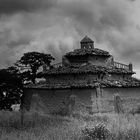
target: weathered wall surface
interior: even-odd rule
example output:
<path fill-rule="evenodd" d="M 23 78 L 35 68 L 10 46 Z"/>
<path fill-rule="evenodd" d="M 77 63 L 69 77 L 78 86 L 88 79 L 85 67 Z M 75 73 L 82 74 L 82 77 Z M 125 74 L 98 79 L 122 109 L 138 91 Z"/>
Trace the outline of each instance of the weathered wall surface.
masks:
<path fill-rule="evenodd" d="M 122 78 L 124 78 L 122 74 L 111 74 L 111 77 L 108 77 L 112 80 L 125 80 Z"/>
<path fill-rule="evenodd" d="M 69 96 L 74 94 L 75 96 L 76 94 L 77 100 L 78 102 L 84 106 L 84 105 L 86 106 L 90 106 L 91 104 L 91 94 L 92 90 L 85 89 L 81 90 L 77 89 L 73 90 L 69 89 L 65 90 L 53 90 L 37 89 L 26 89 L 24 90 L 25 94 L 25 101 L 27 108 L 28 108 L 32 109 L 34 105 L 34 102 L 37 102 L 35 98 L 34 100 L 34 95 L 38 95 L 41 101 L 42 102 L 38 104 L 43 104 L 38 106 L 45 106 L 45 108 L 41 108 L 47 113 L 50 113 L 60 109 L 64 105 L 63 103 Z M 93 90 L 94 92 L 95 94 L 95 90 Z"/>
<path fill-rule="evenodd" d="M 95 65 L 106 65 L 106 63 L 108 59 L 107 57 L 101 56 L 84 56 L 86 57 L 80 56 L 76 57 L 76 56 L 72 58 L 69 58 L 69 62 L 73 64 L 77 64 L 78 62 L 78 64 L 89 63 Z"/>
<path fill-rule="evenodd" d="M 115 93 L 119 93 L 122 98 L 126 98 L 131 97 L 140 98 L 140 87 L 115 87 L 117 88 L 113 87 L 115 88 L 104 88 L 104 93 L 103 94 L 105 98 L 113 99 L 113 94 Z"/>
<path fill-rule="evenodd" d="M 32 109 L 34 108 L 34 104 L 37 103 L 37 107 L 38 106 L 46 113 L 50 113 L 58 110 L 65 105 L 62 103 L 71 95 L 76 95 L 77 99 L 76 100 L 78 104 L 80 107 L 77 111 L 81 111 L 79 109 L 84 108 L 88 110 L 91 106 L 93 102 L 93 105 L 95 110 L 97 109 L 96 98 L 96 93 L 95 89 L 77 89 L 55 90 L 37 89 L 26 89 L 24 90 L 25 96 L 25 103 L 28 108 Z M 106 111 L 112 111 L 113 109 L 113 96 L 116 92 L 117 93 L 120 95 L 123 100 L 124 108 L 129 110 L 135 106 L 138 104 L 136 103 L 140 103 L 140 87 L 136 87 L 134 88 L 104 88 L 103 91 L 103 96 L 101 100 L 101 110 Z M 38 95 L 35 97 L 39 99 L 40 100 L 36 100 L 34 97 L 34 95 Z M 95 98 L 92 103 L 91 96 L 93 99 Z"/>
<path fill-rule="evenodd" d="M 112 76 L 108 77 L 113 80 L 126 80 L 132 77 L 131 76 L 130 74 L 116 74 L 114 73 L 110 75 Z"/>
<path fill-rule="evenodd" d="M 86 75 L 88 74 L 71 75 L 73 74 L 69 75 L 70 74 L 66 75 L 57 75 L 53 77 L 54 76 L 48 77 L 46 77 L 46 83 L 52 83 L 52 81 L 55 83 L 59 83 L 57 84 L 61 83 L 72 82 L 73 81 L 79 83 L 80 82 L 84 82 L 85 81 L 86 82 L 92 80 L 97 80 L 99 78 L 98 74 L 92 74 Z"/>
<path fill-rule="evenodd" d="M 69 62 L 69 63 L 74 64 L 81 64 L 89 62 L 88 61 L 88 57 L 86 55 L 85 57 L 81 56 L 75 56 L 67 58 Z"/>
<path fill-rule="evenodd" d="M 136 108 L 139 103 L 140 105 L 140 87 L 130 87 L 128 88 L 120 87 L 118 88 L 105 88 L 103 94 L 104 98 L 103 99 L 105 109 L 109 111 L 113 110 L 113 94 L 117 94 L 117 92 L 120 96 L 122 100 L 123 107 L 126 112 L 128 112 L 134 108 Z"/>
<path fill-rule="evenodd" d="M 88 58 L 88 62 L 94 65 L 106 65 L 106 62 L 107 58 L 102 56 L 91 56 Z"/>

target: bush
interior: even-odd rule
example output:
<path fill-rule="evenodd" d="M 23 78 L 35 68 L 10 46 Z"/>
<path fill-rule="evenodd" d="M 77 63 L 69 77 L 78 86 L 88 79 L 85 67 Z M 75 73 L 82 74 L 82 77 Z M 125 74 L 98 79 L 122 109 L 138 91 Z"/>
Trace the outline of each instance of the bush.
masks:
<path fill-rule="evenodd" d="M 82 130 L 84 137 L 85 140 L 107 140 L 111 133 L 110 132 L 107 128 L 106 125 L 102 124 L 104 123 L 100 123 L 91 128 L 90 127 L 86 127 L 84 128 L 86 129 Z"/>

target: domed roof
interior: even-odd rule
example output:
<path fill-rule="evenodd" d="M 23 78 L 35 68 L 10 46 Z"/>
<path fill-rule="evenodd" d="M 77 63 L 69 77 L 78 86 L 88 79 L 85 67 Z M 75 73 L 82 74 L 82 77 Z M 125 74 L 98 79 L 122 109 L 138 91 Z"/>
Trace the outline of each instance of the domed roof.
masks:
<path fill-rule="evenodd" d="M 87 36 L 85 36 L 81 41 L 81 43 L 93 43 L 94 41 Z"/>

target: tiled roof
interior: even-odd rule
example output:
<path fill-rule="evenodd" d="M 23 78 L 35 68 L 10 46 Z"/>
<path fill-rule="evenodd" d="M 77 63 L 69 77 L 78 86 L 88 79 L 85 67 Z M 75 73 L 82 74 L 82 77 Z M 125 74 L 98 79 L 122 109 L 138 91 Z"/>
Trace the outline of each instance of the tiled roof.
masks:
<path fill-rule="evenodd" d="M 93 43 L 94 41 L 87 36 L 85 36 L 81 41 L 81 43 Z"/>
<path fill-rule="evenodd" d="M 123 74 L 121 73 L 128 74 L 133 74 L 135 73 L 126 69 L 119 68 L 111 66 L 109 67 L 105 66 L 89 65 L 77 66 L 69 65 L 71 66 L 64 67 L 64 66 L 56 68 L 50 69 L 52 70 L 46 70 L 48 71 L 41 73 L 44 75 L 51 75 L 66 74 L 70 74 L 85 73 L 114 73 Z"/>
<path fill-rule="evenodd" d="M 107 80 L 107 79 L 103 81 L 81 81 L 83 82 L 77 81 L 68 81 L 56 83 L 55 84 L 53 80 L 51 83 L 45 83 L 47 82 L 35 84 L 26 85 L 24 88 L 29 88 L 40 89 L 38 88 L 45 89 L 60 89 L 75 88 L 94 88 L 97 82 L 100 83 L 101 86 L 104 87 L 140 87 L 140 80 L 139 80 L 132 78 L 128 80 L 119 81 L 121 80 Z"/>
<path fill-rule="evenodd" d="M 96 48 L 85 48 L 83 49 L 75 49 L 74 51 L 66 53 L 65 57 L 66 56 L 81 56 L 82 54 L 82 56 L 86 55 L 90 55 L 103 56 L 110 56 L 109 52 Z"/>
<path fill-rule="evenodd" d="M 120 80 L 107 80 L 101 81 L 101 84 L 106 87 L 140 87 L 140 80 L 138 80 L 134 78 L 131 78 L 127 80 L 122 80 L 124 81 Z"/>

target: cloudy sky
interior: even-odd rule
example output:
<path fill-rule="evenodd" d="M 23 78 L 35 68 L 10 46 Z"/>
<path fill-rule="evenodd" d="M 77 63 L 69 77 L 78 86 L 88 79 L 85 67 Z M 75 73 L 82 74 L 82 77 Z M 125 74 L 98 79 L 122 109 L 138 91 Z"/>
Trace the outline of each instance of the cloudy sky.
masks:
<path fill-rule="evenodd" d="M 79 41 L 86 35 L 92 38 L 95 42 L 95 47 L 109 51 L 114 57 L 116 61 L 128 64 L 130 62 L 132 62 L 134 66 L 134 70 L 138 73 L 136 76 L 140 78 L 140 14 L 140 0 L 0 0 L 0 68 L 6 67 L 10 65 L 20 58 L 25 52 L 32 51 L 38 51 L 46 53 L 51 53 L 55 57 L 57 62 L 61 61 L 61 57 L 64 53 L 74 49 L 80 47 Z"/>

